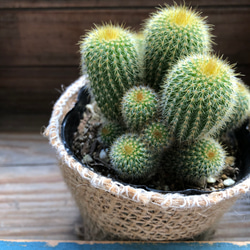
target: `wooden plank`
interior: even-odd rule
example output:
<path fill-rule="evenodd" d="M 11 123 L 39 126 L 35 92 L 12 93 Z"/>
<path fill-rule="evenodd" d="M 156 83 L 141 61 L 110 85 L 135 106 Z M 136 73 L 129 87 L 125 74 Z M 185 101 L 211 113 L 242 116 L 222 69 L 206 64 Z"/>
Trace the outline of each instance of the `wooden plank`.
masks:
<path fill-rule="evenodd" d="M 0 131 L 18 131 L 35 132 L 39 133 L 42 129 L 43 126 L 47 126 L 49 121 L 53 106 L 55 102 L 59 97 L 65 88 L 79 77 L 79 70 L 78 66 L 68 67 L 8 67 L 0 68 L 0 117 L 1 115 L 0 124 Z"/>
<path fill-rule="evenodd" d="M 32 239 L 47 239 L 76 240 L 77 236 L 74 232 L 75 225 L 79 223 L 80 219 L 79 212 L 63 180 L 60 172 L 58 166 L 54 165 L 42 165 L 38 166 L 22 166 L 22 163 L 17 167 L 0 167 L 1 174 L 0 179 L 0 238 L 11 239 L 21 239 L 25 238 Z"/>
<path fill-rule="evenodd" d="M 213 29 L 214 29 L 213 33 L 215 36 L 214 40 L 216 44 L 214 47 L 214 51 L 225 55 L 225 57 L 228 57 L 230 63 L 245 64 L 249 66 L 250 62 L 249 58 L 250 54 L 250 49 L 245 46 L 250 43 L 250 34 L 249 29 L 242 23 L 250 23 L 250 8 L 242 8 L 235 10 L 232 8 L 227 9 L 212 9 L 206 10 L 206 13 L 208 22 L 214 25 Z M 250 72 L 248 67 L 248 69 L 248 75 Z"/>
<path fill-rule="evenodd" d="M 55 154 L 55 151 L 51 149 L 49 145 L 48 140 L 38 133 L 36 134 L 21 134 L 17 133 L 7 134 L 0 133 L 0 167 L 30 166 L 40 166 L 41 164 L 49 166 L 50 165 L 55 165 L 57 162 Z M 11 182 L 12 176 L 16 182 L 24 170 L 20 168 L 16 168 L 14 173 L 14 168 L 10 171 L 7 167 L 6 169 L 1 169 L 1 174 L 5 174 L 5 179 L 1 179 L 1 183 L 5 180 L 6 184 L 7 183 Z M 50 167 L 47 171 L 42 173 L 49 175 L 50 171 Z M 8 171 L 11 175 L 11 178 L 7 177 Z M 26 181 L 30 180 L 24 175 L 26 177 Z M 34 171 L 39 171 L 38 169 Z"/>
<path fill-rule="evenodd" d="M 43 131 L 45 126 L 47 126 L 49 122 L 51 110 L 46 114 L 35 114 L 37 113 L 24 114 L 20 112 L 19 114 L 11 113 L 2 113 L 0 112 L 1 117 L 0 122 L 0 131 L 3 132 L 24 132 L 28 133 L 32 132 L 35 133 L 39 133 Z"/>
<path fill-rule="evenodd" d="M 52 241 L 31 241 L 23 240 L 21 241 L 0 241 L 0 247 L 7 250 L 11 249 L 12 250 L 27 249 L 25 250 L 36 249 L 51 249 L 56 250 L 58 249 L 63 250 L 70 249 L 79 250 L 83 249 L 88 250 L 98 250 L 102 249 L 113 250 L 132 250 L 136 249 L 153 250 L 163 250 L 168 248 L 171 249 L 181 250 L 194 249 L 215 250 L 227 249 L 230 250 L 245 250 L 250 248 L 250 242 L 195 242 L 159 242 L 161 243 L 153 242 L 80 242 L 78 241 L 74 242 L 66 241 L 68 242 Z"/>
<path fill-rule="evenodd" d="M 115 1 L 111 0 L 104 0 L 100 1 L 96 0 L 90 1 L 83 1 L 79 0 L 69 1 L 65 0 L 57 1 L 52 1 L 40 0 L 36 1 L 30 0 L 21 1 L 15 0 L 8 0 L 0 2 L 0 8 L 53 8 L 86 7 L 98 8 L 109 7 L 132 7 L 153 6 L 163 5 L 164 3 L 171 4 L 174 2 L 170 0 L 144 0 L 143 3 L 141 1 L 129 0 L 126 1 L 120 0 Z M 191 4 L 195 6 L 209 6 L 214 5 L 218 6 L 243 5 L 249 5 L 249 0 L 237 0 L 239 1 L 231 0 L 222 0 L 218 1 L 214 0 L 193 0 L 191 1 L 187 0 L 185 4 Z M 183 3 L 183 1 L 177 0 L 176 3 Z"/>
<path fill-rule="evenodd" d="M 216 229 L 212 239 L 215 241 L 228 241 L 231 239 L 235 241 L 245 241 L 250 240 L 250 195 L 248 194 L 236 201 L 236 202 L 224 216 L 220 219 L 219 223 L 215 226 Z"/>
<path fill-rule="evenodd" d="M 69 191 L 64 182 L 56 160 L 55 151 L 51 149 L 47 139 L 38 134 L 30 133 L 0 133 L 0 239 L 22 239 L 76 240 L 80 238 L 77 233 L 81 223 L 80 213 L 73 200 Z M 208 238 L 215 241 L 250 241 L 250 195 L 246 195 L 235 203 L 233 207 L 224 215 L 215 227 L 215 233 Z"/>
<path fill-rule="evenodd" d="M 25 238 L 34 239 L 48 239 L 71 240 L 76 240 L 75 226 L 81 221 L 78 209 L 75 204 L 62 178 L 57 162 L 55 152 L 50 146 L 47 139 L 38 134 L 20 134 L 16 133 L 6 134 L 1 133 L 0 136 L 0 238 L 11 239 L 21 239 Z"/>
<path fill-rule="evenodd" d="M 129 9 L 119 8 L 115 9 L 111 8 L 99 9 L 67 9 L 55 10 L 51 9 L 21 10 L 15 10 L 11 11 L 5 10 L 1 10 L 0 21 L 1 28 L 0 39 L 4 41 L 0 51 L 0 66 L 66 66 L 79 64 L 79 57 L 77 44 L 80 38 L 84 33 L 86 29 L 93 27 L 93 23 L 99 24 L 103 21 L 123 22 L 136 30 L 140 29 L 142 21 L 155 9 L 148 6 L 144 8 L 133 8 Z M 213 7 L 201 9 L 204 11 L 203 16 L 208 16 L 208 22 L 215 26 L 213 34 L 216 36 L 215 41 L 218 45 L 214 49 L 227 57 L 230 61 L 249 66 L 250 62 L 250 49 L 248 45 L 250 40 L 250 34 L 248 25 L 250 22 L 250 7 L 241 7 L 235 8 L 231 7 L 223 8 L 217 8 Z"/>
<path fill-rule="evenodd" d="M 0 67 L 0 79 L 1 77 L 0 86 L 0 113 L 9 115 L 10 114 L 45 114 L 50 115 L 54 103 L 63 91 L 62 86 L 66 87 L 73 82 L 79 77 L 79 70 L 78 66 L 68 67 L 27 67 L 21 68 L 17 67 L 3 68 Z M 0 123 L 4 122 L 2 119 Z"/>
<path fill-rule="evenodd" d="M 0 38 L 6 41 L 1 49 L 0 54 L 0 66 L 42 65 L 79 65 L 79 59 L 77 51 L 79 50 L 77 44 L 86 29 L 93 27 L 93 23 L 99 23 L 111 20 L 121 23 L 125 22 L 128 26 L 132 26 L 138 29 L 140 26 L 140 21 L 147 18 L 148 10 L 140 9 L 133 9 L 129 10 L 120 9 L 116 10 L 110 9 L 103 9 L 99 10 L 48 10 L 44 11 L 40 10 L 35 11 L 31 10 L 24 11 L 1 11 L 0 23 L 2 25 Z"/>

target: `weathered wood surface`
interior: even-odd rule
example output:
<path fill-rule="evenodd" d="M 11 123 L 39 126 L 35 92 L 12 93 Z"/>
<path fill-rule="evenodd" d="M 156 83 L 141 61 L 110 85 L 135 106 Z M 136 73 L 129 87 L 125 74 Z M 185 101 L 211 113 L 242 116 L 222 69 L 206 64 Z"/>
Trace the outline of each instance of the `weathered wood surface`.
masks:
<path fill-rule="evenodd" d="M 81 223 L 80 214 L 61 176 L 57 163 L 54 150 L 52 150 L 47 140 L 38 134 L 30 133 L 0 133 L 0 239 L 25 239 L 48 240 L 79 240 L 76 230 Z M 250 241 L 250 194 L 239 199 L 231 209 L 222 218 L 215 227 L 215 233 L 210 239 L 214 241 Z"/>
<path fill-rule="evenodd" d="M 1 49 L 1 57 L 0 66 L 4 67 L 17 66 L 38 66 L 42 67 L 47 66 L 78 66 L 80 60 L 78 51 L 80 46 L 76 45 L 85 31 L 93 27 L 93 23 L 99 24 L 111 20 L 115 23 L 126 23 L 126 26 L 132 27 L 136 30 L 140 29 L 142 23 L 154 9 L 153 7 L 146 7 L 144 8 L 133 8 L 129 9 L 125 8 L 89 9 L 50 9 L 52 10 L 43 9 L 11 10 L 0 10 L 1 16 L 0 20 L 2 24 L 1 31 L 2 37 L 4 44 Z M 214 25 L 212 33 L 216 36 L 214 40 L 216 43 L 214 49 L 227 56 L 233 63 L 237 62 L 241 65 L 249 64 L 249 59 L 250 49 L 248 45 L 249 39 L 250 8 L 241 7 L 232 7 L 222 8 L 208 7 L 202 10 L 203 16 L 207 16 L 208 23 Z"/>
<path fill-rule="evenodd" d="M 81 1 L 77 0 L 69 1 L 27 0 L 23 1 L 13 0 L 1 0 L 0 5 L 0 114 L 3 118 L 0 122 L 0 130 L 25 131 L 40 129 L 38 120 L 43 124 L 48 120 L 53 103 L 58 97 L 58 90 L 62 85 L 66 86 L 78 78 L 80 73 L 79 66 L 80 58 L 77 43 L 86 30 L 92 28 L 94 23 L 99 24 L 103 21 L 123 22 L 136 30 L 140 29 L 142 21 L 161 4 L 167 3 L 172 4 L 171 0 L 163 1 L 136 1 L 132 0 L 124 1 L 120 0 L 116 1 L 111 0 L 97 1 Z M 219 0 L 187 0 L 185 5 L 190 5 L 203 12 L 202 16 L 208 16 L 208 23 L 213 24 L 215 40 L 214 51 L 224 55 L 232 63 L 237 63 L 237 71 L 245 75 L 242 79 L 250 85 L 250 34 L 249 30 L 250 16 L 250 0 Z M 31 119 L 24 120 L 17 126 L 13 126 L 12 123 L 22 115 L 28 115 Z"/>
<path fill-rule="evenodd" d="M 144 0 L 143 2 L 132 0 L 123 1 L 109 0 L 101 0 L 103 1 L 95 0 L 90 1 L 84 0 L 76 0 L 72 1 L 64 0 L 57 1 L 35 0 L 37 1 L 31 0 L 25 0 L 21 1 L 17 0 L 1 0 L 1 7 L 6 9 L 11 8 L 43 8 L 55 7 L 59 8 L 78 7 L 91 7 L 95 8 L 112 7 L 137 7 L 137 8 L 157 6 L 167 3 L 172 5 L 173 1 L 167 0 Z M 193 0 L 191 1 L 185 1 L 186 5 L 203 6 L 237 6 L 242 5 L 240 6 L 250 5 L 248 0 L 216 0 Z M 176 0 L 175 3 L 183 3 L 183 0 Z"/>

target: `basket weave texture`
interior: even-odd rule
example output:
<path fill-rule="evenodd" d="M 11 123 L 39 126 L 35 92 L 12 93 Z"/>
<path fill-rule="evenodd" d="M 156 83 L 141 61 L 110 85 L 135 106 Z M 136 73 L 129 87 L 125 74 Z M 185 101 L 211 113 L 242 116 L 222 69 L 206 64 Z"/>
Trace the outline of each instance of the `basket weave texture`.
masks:
<path fill-rule="evenodd" d="M 83 76 L 68 87 L 55 104 L 53 110 L 49 124 L 44 133 L 49 139 L 51 144 L 56 150 L 58 156 L 61 169 L 65 180 L 79 208 L 83 219 L 85 240 L 110 240 L 114 239 L 147 240 L 173 240 L 188 239 L 200 234 L 210 228 L 227 209 L 242 195 L 250 191 L 250 177 L 232 187 L 221 191 L 198 195 L 185 195 L 174 193 L 162 194 L 142 189 L 134 188 L 128 185 L 124 185 L 109 178 L 101 176 L 85 167 L 68 154 L 64 146 L 60 135 L 61 131 L 61 124 L 67 112 L 73 108 L 77 99 L 78 92 L 88 81 L 87 76 Z"/>

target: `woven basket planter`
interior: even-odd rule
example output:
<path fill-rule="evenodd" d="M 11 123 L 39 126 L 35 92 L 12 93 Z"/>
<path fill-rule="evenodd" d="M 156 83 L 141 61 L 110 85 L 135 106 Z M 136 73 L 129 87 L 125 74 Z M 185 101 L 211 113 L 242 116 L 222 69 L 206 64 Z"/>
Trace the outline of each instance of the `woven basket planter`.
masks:
<path fill-rule="evenodd" d="M 65 146 L 61 134 L 62 123 L 66 115 L 76 105 L 78 93 L 88 80 L 84 75 L 67 88 L 56 103 L 53 110 L 49 125 L 44 133 L 49 139 L 51 144 L 56 150 L 64 178 L 71 191 L 74 198 L 79 207 L 83 219 L 85 239 L 88 240 L 120 239 L 141 240 L 173 240 L 188 239 L 200 234 L 210 228 L 227 209 L 242 195 L 246 193 L 250 190 L 250 177 L 249 175 L 232 187 L 219 191 L 209 193 L 195 194 L 168 193 L 164 194 L 157 192 L 149 191 L 123 184 L 111 179 L 97 174 L 81 164 L 68 150 Z"/>

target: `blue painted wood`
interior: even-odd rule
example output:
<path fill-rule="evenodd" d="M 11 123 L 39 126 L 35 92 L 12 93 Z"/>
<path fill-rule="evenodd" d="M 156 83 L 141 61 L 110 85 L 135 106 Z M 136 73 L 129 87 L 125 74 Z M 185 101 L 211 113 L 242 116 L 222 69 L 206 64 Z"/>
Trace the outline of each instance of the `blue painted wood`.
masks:
<path fill-rule="evenodd" d="M 22 249 L 29 250 L 64 250 L 68 249 L 77 250 L 99 250 L 103 249 L 112 250 L 163 250 L 167 249 L 176 250 L 198 249 L 202 248 L 204 250 L 225 250 L 223 249 L 232 250 L 250 250 L 250 242 L 237 242 L 233 243 L 225 242 L 205 242 L 207 243 L 199 242 L 184 242 L 162 243 L 147 243 L 111 242 L 100 242 L 102 243 L 94 242 L 58 242 L 50 241 L 46 242 L 32 241 L 0 241 L 0 250 L 18 250 Z"/>

